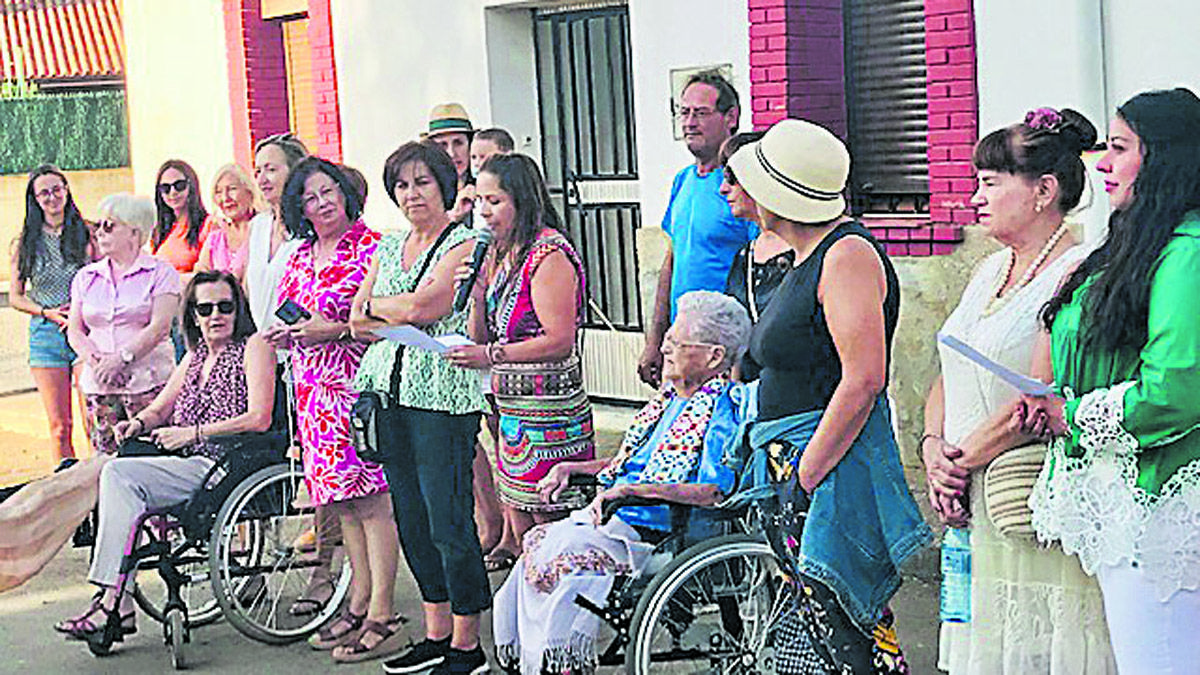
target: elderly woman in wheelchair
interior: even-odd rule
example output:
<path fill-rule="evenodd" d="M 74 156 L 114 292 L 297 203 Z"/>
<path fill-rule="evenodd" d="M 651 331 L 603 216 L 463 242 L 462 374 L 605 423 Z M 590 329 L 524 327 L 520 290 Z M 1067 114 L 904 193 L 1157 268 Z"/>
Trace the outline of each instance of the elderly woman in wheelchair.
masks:
<path fill-rule="evenodd" d="M 590 671 L 597 663 L 595 644 L 600 618 L 577 601 L 581 596 L 597 607 L 604 604 L 617 575 L 635 575 L 645 567 L 655 544 L 671 533 L 671 516 L 666 505 L 621 507 L 611 519 L 602 523 L 606 503 L 631 497 L 655 499 L 697 506 L 713 506 L 734 489 L 735 475 L 722 461 L 727 445 L 735 439 L 739 426 L 737 398 L 740 386 L 730 383 L 729 371 L 745 351 L 751 325 L 745 309 L 730 297 L 707 291 L 692 291 L 679 298 L 676 319 L 663 340 L 663 388 L 636 416 L 614 458 L 558 464 L 538 485 L 544 499 L 551 500 L 578 475 L 593 475 L 603 487 L 589 507 L 575 512 L 565 520 L 533 528 L 524 539 L 525 552 L 494 599 L 494 635 L 501 666 L 524 673 Z"/>
<path fill-rule="evenodd" d="M 147 408 L 113 428 L 123 452 L 105 465 L 100 474 L 98 532 L 89 579 L 101 588 L 85 611 L 54 626 L 70 639 L 89 640 L 104 630 L 114 612 L 119 616 L 119 638 L 136 632 L 134 604 L 122 567 L 133 532 L 146 512 L 184 502 L 198 489 L 225 450 L 213 437 L 266 430 L 270 426 L 274 391 L 274 356 L 271 347 L 257 335 L 238 281 L 230 274 L 215 272 L 198 272 L 185 289 L 182 304 L 182 324 L 189 349 L 163 389 Z"/>

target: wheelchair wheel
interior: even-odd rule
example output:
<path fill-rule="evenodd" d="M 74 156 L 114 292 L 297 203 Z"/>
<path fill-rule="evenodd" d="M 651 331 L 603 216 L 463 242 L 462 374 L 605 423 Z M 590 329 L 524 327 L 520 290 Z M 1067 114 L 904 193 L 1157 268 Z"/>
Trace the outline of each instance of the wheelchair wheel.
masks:
<path fill-rule="evenodd" d="M 196 561 L 179 565 L 177 570 L 188 577 L 189 582 L 180 589 L 181 597 L 187 607 L 187 623 L 189 627 L 201 627 L 212 623 L 221 617 L 221 609 L 213 595 L 207 552 L 200 550 L 187 553 L 187 558 L 196 558 Z M 142 573 L 132 593 L 139 608 L 158 623 L 165 623 L 164 611 L 168 601 L 167 587 L 158 575 Z M 151 518 L 143 521 L 138 541 L 144 542 L 162 537 L 162 529 L 158 524 L 158 519 Z M 186 541 L 181 528 L 175 527 L 166 531 L 166 539 L 172 550 L 176 550 Z"/>
<path fill-rule="evenodd" d="M 297 548 L 296 542 L 315 526 L 315 508 L 310 505 L 298 505 L 296 499 L 304 479 L 301 467 L 289 463 L 269 466 L 249 476 L 237 486 L 218 512 L 209 547 L 209 567 L 212 572 L 213 593 L 224 615 L 235 628 L 252 639 L 271 644 L 282 644 L 302 639 L 328 620 L 336 611 L 349 589 L 351 569 L 341 560 L 333 560 L 334 592 L 328 602 L 314 612 L 295 617 L 288 611 L 306 589 L 312 571 L 320 565 L 316 553 Z"/>
<path fill-rule="evenodd" d="M 183 611 L 177 608 L 168 609 L 163 623 L 164 641 L 170 650 L 173 665 L 176 670 L 181 670 L 187 668 L 187 661 L 185 653 L 186 645 L 190 640 L 188 629 L 188 622 L 185 618 Z"/>
<path fill-rule="evenodd" d="M 625 664 L 627 673 L 719 673 L 768 674 L 776 672 L 770 634 L 793 602 L 791 587 L 783 578 L 770 546 L 759 538 L 745 534 L 732 534 L 704 541 L 684 551 L 653 579 L 638 603 L 631 625 Z"/>

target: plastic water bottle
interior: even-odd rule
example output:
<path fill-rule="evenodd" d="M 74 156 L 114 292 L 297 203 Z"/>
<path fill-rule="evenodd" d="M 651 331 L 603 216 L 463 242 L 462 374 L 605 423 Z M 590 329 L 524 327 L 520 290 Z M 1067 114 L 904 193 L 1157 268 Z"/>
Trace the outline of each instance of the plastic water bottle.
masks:
<path fill-rule="evenodd" d="M 970 537 L 968 529 L 946 528 L 941 549 L 941 565 L 942 581 L 940 597 L 940 617 L 943 622 L 965 623 L 970 621 L 971 613 L 971 560 Z"/>

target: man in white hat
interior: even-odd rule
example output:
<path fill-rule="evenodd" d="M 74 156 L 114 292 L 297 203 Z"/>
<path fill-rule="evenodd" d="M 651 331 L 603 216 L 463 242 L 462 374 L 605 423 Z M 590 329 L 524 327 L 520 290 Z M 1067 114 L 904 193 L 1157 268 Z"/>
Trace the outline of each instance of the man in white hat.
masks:
<path fill-rule="evenodd" d="M 657 388 L 661 381 L 663 335 L 674 317 L 676 299 L 690 290 L 724 291 L 729 270 L 736 253 L 758 234 L 754 222 L 734 218 L 727 202 L 719 193 L 722 177 L 718 162 L 718 152 L 725 140 L 736 131 L 740 114 L 737 92 L 727 80 L 715 71 L 704 71 L 689 77 L 674 113 L 679 120 L 687 147 L 697 161 L 676 173 L 662 227 L 671 239 L 660 273 L 653 316 L 646 332 L 646 344 L 638 365 L 639 377 L 648 384 Z"/>

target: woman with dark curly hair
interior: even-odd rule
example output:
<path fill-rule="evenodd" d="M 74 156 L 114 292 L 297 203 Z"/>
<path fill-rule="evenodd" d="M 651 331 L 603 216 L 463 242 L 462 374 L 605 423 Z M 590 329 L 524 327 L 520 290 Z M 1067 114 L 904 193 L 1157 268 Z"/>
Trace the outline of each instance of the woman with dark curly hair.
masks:
<path fill-rule="evenodd" d="M 1158 673 L 1196 672 L 1195 628 L 1200 624 L 1200 432 L 1200 314 L 1194 310 L 1195 284 L 1200 275 L 1200 99 L 1186 88 L 1141 93 L 1120 106 L 1109 127 L 1108 150 L 1098 164 L 1113 211 L 1106 240 L 1074 270 L 1041 315 L 1051 337 L 1037 369 L 1056 381 L 1056 395 L 1026 399 L 1013 407 L 1026 432 L 1053 434 L 1055 439 L 1031 499 L 1034 528 L 1043 541 L 1059 541 L 1066 553 L 1078 555 L 1083 569 L 1099 581 L 1119 672 Z"/>
<path fill-rule="evenodd" d="M 51 439 L 57 459 L 74 457 L 71 438 L 72 429 L 71 386 L 73 370 L 77 379 L 76 355 L 68 343 L 65 332 L 67 324 L 71 282 L 76 272 L 91 259 L 89 229 L 73 199 L 66 176 L 56 167 L 46 163 L 30 173 L 26 190 L 26 214 L 20 239 L 13 257 L 9 303 L 14 309 L 31 315 L 29 330 L 29 365 L 49 418 Z"/>

